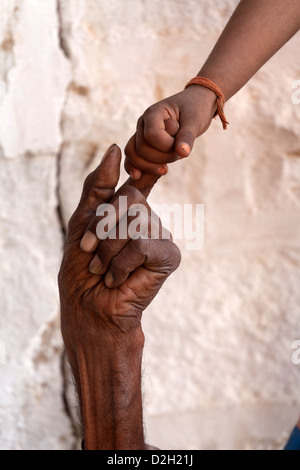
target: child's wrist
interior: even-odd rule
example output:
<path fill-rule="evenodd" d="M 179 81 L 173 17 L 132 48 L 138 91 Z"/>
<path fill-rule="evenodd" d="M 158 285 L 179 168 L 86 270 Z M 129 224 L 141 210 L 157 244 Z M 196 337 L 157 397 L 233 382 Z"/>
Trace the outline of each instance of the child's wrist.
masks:
<path fill-rule="evenodd" d="M 204 109 L 209 110 L 209 114 L 210 114 L 212 118 L 215 114 L 217 109 L 217 99 L 216 95 L 213 91 L 208 88 L 203 87 L 198 85 L 191 85 L 183 91 L 188 96 L 192 95 L 196 102 Z"/>
<path fill-rule="evenodd" d="M 185 89 L 195 85 L 210 90 L 215 94 L 216 98 L 216 102 L 217 110 L 215 113 L 214 118 L 218 115 L 222 123 L 223 129 L 226 130 L 229 123 L 226 118 L 224 113 L 225 97 L 221 89 L 215 82 L 210 79 L 203 76 L 198 75 L 190 80 L 186 85 Z"/>

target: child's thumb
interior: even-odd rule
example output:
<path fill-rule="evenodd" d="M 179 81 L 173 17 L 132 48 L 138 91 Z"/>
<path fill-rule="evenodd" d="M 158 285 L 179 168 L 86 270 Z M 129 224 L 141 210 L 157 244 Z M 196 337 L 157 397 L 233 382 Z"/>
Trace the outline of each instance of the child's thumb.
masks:
<path fill-rule="evenodd" d="M 175 151 L 178 156 L 184 158 L 189 156 L 193 147 L 196 136 L 196 132 L 195 125 L 194 121 L 190 120 L 187 120 L 184 122 L 181 121 L 179 130 L 176 135 L 175 142 Z"/>

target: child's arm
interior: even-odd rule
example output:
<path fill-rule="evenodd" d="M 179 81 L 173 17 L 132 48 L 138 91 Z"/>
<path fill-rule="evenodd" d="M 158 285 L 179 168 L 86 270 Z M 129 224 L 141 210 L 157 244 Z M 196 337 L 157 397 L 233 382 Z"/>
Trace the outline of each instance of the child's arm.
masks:
<path fill-rule="evenodd" d="M 198 75 L 210 79 L 218 85 L 227 100 L 245 85 L 248 81 L 300 28 L 300 0 L 241 0 L 210 55 Z M 127 146 L 125 167 L 137 180 L 140 176 L 142 171 L 155 174 L 163 174 L 168 171 L 165 164 L 175 160 L 179 157 L 187 157 L 191 151 L 195 139 L 206 131 L 216 110 L 216 95 L 210 90 L 198 85 L 194 85 L 181 92 L 149 107 L 138 122 L 136 134 L 131 138 Z M 169 116 L 178 121 L 180 127 L 175 137 L 171 137 L 166 131 L 164 123 Z"/>

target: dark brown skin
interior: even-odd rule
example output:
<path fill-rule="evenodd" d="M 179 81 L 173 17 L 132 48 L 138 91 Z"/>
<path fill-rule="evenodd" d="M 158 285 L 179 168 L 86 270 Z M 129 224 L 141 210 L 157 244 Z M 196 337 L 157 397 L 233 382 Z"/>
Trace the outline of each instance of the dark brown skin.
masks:
<path fill-rule="evenodd" d="M 215 82 L 222 91 L 225 96 L 226 101 L 241 89 L 251 78 L 300 28 L 300 0 L 241 0 L 210 55 L 198 74 Z M 193 147 L 195 139 L 201 135 L 209 128 L 216 109 L 216 95 L 208 89 L 198 85 L 193 85 L 185 90 L 150 106 L 138 120 L 136 133 L 129 141 L 125 150 L 126 155 L 125 168 L 134 179 L 138 180 L 144 172 L 156 175 L 162 175 L 167 173 L 167 164 L 176 161 L 179 157 L 183 158 L 188 157 Z M 177 121 L 179 129 L 175 137 L 171 137 L 166 130 L 165 122 L 170 117 Z M 187 81 L 193 77 L 187 77 Z"/>
<path fill-rule="evenodd" d="M 192 148 L 195 138 L 204 133 L 209 127 L 216 110 L 216 94 L 207 88 L 193 85 L 182 92 L 167 98 L 149 107 L 139 119 L 137 125 L 137 131 L 128 142 L 125 149 L 126 158 L 125 161 L 125 169 L 136 181 L 141 177 L 142 172 L 161 176 L 166 174 L 168 170 L 167 164 L 176 161 L 189 155 L 181 146 L 187 143 Z M 170 118 L 178 123 L 176 136 L 170 134 L 165 122 Z"/>
<path fill-rule="evenodd" d="M 122 240 L 117 249 L 114 243 L 112 249 L 106 239 L 106 251 L 111 255 L 105 259 L 105 269 L 103 274 L 94 274 L 89 271 L 89 264 L 94 256 L 94 252 L 85 252 L 81 239 L 89 226 L 89 232 L 95 225 L 95 212 L 99 205 L 112 199 L 117 203 L 118 197 L 114 192 L 119 179 L 121 152 L 117 146 L 113 146 L 107 152 L 97 169 L 89 175 L 85 182 L 80 202 L 69 223 L 66 245 L 59 275 L 59 284 L 61 307 L 61 328 L 64 342 L 76 383 L 82 414 L 86 450 L 119 450 L 148 449 L 144 441 L 141 387 L 141 365 L 144 342 L 144 336 L 141 326 L 142 313 L 156 295 L 167 278 L 180 264 L 180 253 L 176 245 L 170 240 Z M 120 190 L 123 195 L 129 194 L 131 199 L 147 204 L 143 194 L 131 185 L 130 178 Z M 138 183 L 145 194 L 149 193 L 156 179 L 150 178 Z M 111 279 L 106 278 L 108 270 L 112 275 Z"/>
<path fill-rule="evenodd" d="M 61 307 L 61 325 L 64 342 L 76 382 L 83 419 L 85 443 L 86 449 L 147 449 L 144 441 L 141 390 L 141 364 L 144 340 L 141 324 L 142 313 L 158 292 L 163 283 L 179 264 L 180 256 L 177 248 L 170 240 L 125 240 L 99 243 L 94 233 L 96 224 L 95 212 L 99 204 L 110 201 L 113 197 L 118 180 L 121 155 L 120 150 L 115 146 L 106 155 L 99 167 L 87 178 L 80 203 L 70 222 L 66 246 L 59 276 Z M 125 168 L 131 176 L 122 189 L 123 194 L 140 203 L 148 194 L 158 178 L 167 173 L 167 164 L 189 155 L 195 140 L 207 130 L 216 110 L 216 95 L 206 88 L 194 85 L 185 90 L 151 106 L 139 119 L 136 132 L 127 144 Z M 242 0 L 232 17 L 208 59 L 198 74 L 214 81 L 222 90 L 227 100 L 237 92 L 269 58 L 298 31 L 300 24 L 300 0 Z"/>

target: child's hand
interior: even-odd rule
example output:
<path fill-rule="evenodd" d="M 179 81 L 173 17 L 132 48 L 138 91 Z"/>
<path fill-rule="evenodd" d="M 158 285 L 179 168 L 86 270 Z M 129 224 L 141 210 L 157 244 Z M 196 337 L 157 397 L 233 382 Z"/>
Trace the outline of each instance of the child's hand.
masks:
<path fill-rule="evenodd" d="M 216 94 L 209 89 L 198 85 L 193 85 L 179 93 L 150 106 L 138 120 L 136 133 L 129 141 L 125 149 L 126 158 L 125 163 L 125 168 L 132 178 L 138 180 L 143 172 L 158 175 L 164 175 L 168 172 L 167 164 L 182 158 L 188 157 L 192 149 L 195 138 L 204 133 L 210 125 L 213 116 L 216 110 Z"/>

